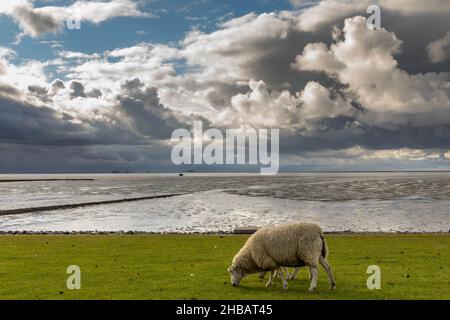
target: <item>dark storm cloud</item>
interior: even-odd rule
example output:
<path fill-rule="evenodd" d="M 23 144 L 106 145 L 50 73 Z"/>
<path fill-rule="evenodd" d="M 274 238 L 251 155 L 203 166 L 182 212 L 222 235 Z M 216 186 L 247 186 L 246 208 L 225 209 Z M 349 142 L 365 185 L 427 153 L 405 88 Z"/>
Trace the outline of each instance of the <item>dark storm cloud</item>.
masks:
<path fill-rule="evenodd" d="M 157 89 L 153 87 L 147 87 L 138 79 L 136 78 L 125 82 L 122 86 L 122 90 L 121 95 L 117 97 L 118 105 L 118 110 L 127 118 L 131 121 L 134 129 L 141 135 L 158 139 L 170 139 L 172 133 L 176 128 L 186 127 L 186 125 L 180 121 L 172 110 L 162 105 L 160 102 Z"/>
<path fill-rule="evenodd" d="M 29 102 L 24 102 L 19 95 L 18 91 L 11 87 L 7 86 L 0 87 L 0 143 L 43 145 L 100 145 L 119 144 L 142 145 L 151 143 L 149 138 L 157 138 L 168 139 L 174 128 L 187 126 L 180 122 L 171 111 L 159 103 L 157 92 L 154 88 L 144 88 L 141 82 L 137 79 L 134 86 L 128 82 L 124 86 L 124 96 L 117 96 L 118 105 L 113 107 L 119 112 L 123 112 L 132 124 L 131 128 L 123 119 L 115 117 L 113 112 L 109 121 L 96 120 L 87 118 L 75 118 L 71 115 L 45 106 L 37 106 Z M 29 91 L 39 96 L 46 96 L 47 92 L 43 87 L 30 87 Z M 79 90 L 84 87 L 80 83 L 71 89 Z"/>
<path fill-rule="evenodd" d="M 4 96 L 0 96 L 0 141 L 4 143 L 37 144 L 54 144 L 58 145 L 71 144 L 87 144 L 95 141 L 95 132 L 87 126 L 83 126 L 66 121 L 53 109 L 46 107 L 38 107 Z"/>
<path fill-rule="evenodd" d="M 81 145 L 71 146 L 10 144 L 0 143 L 0 153 L 2 156 L 2 161 L 0 161 L 0 173 L 15 173 L 28 172 L 47 173 L 70 172 L 99 172 L 130 171 L 145 172 L 151 170 L 156 172 L 160 171 L 165 172 L 175 170 L 170 161 L 170 148 L 164 144 L 155 142 L 150 145 L 137 146 L 135 145 Z"/>
<path fill-rule="evenodd" d="M 443 37 L 450 28 L 450 21 L 448 13 L 444 15 L 428 14 L 418 14 L 410 16 L 403 16 L 394 13 L 386 12 L 383 15 L 383 26 L 388 30 L 395 32 L 398 38 L 403 41 L 401 52 L 397 56 L 399 63 L 399 67 L 411 74 L 430 72 L 450 72 L 450 58 L 438 65 L 432 62 L 428 57 L 426 48 L 430 43 Z"/>
<path fill-rule="evenodd" d="M 317 152 L 323 150 L 337 150 L 351 148 L 355 146 L 359 146 L 371 150 L 384 150 L 404 148 L 417 149 L 440 149 L 446 151 L 450 150 L 450 125 L 434 127 L 425 127 L 403 126 L 401 128 L 390 130 L 384 128 L 361 126 L 357 128 L 350 128 L 348 124 L 353 122 L 355 119 L 342 117 L 342 118 L 321 121 L 321 130 L 311 135 L 301 132 L 297 132 L 293 134 L 282 130 L 280 138 L 280 152 L 288 154 L 293 154 L 307 152 Z"/>
<path fill-rule="evenodd" d="M 0 172 L 83 172 L 142 171 L 152 170 L 159 171 L 173 170 L 170 160 L 170 146 L 164 141 L 159 141 L 147 136 L 153 134 L 166 139 L 175 124 L 187 127 L 176 119 L 166 108 L 159 103 L 154 89 L 144 89 L 140 84 L 135 87 L 129 84 L 124 85 L 129 88 L 123 92 L 129 96 L 117 98 L 120 103 L 116 108 L 118 112 L 125 112 L 132 125 L 131 127 L 125 119 L 118 118 L 107 121 L 98 121 L 86 119 L 77 119 L 70 115 L 44 106 L 38 106 L 22 101 L 18 91 L 11 87 L 0 86 L 0 152 L 2 160 L 0 162 Z M 30 92 L 45 92 L 40 88 L 32 88 Z"/>

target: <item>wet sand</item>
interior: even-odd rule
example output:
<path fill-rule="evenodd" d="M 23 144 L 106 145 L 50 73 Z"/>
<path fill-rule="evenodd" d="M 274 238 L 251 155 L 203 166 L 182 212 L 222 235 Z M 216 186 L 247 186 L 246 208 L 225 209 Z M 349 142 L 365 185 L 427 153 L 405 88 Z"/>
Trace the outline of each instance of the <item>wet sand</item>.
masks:
<path fill-rule="evenodd" d="M 65 233 L 90 231 L 107 232 L 117 232 L 121 230 L 135 232 L 187 234 L 194 233 L 230 233 L 237 228 L 261 227 L 293 222 L 306 221 L 318 223 L 327 232 L 344 232 L 349 231 L 359 233 L 383 232 L 392 233 L 447 233 L 450 228 L 450 174 L 439 173 L 377 174 L 350 173 L 346 174 L 289 174 L 270 178 L 246 175 L 211 175 L 178 177 L 166 175 L 83 175 L 16 175 L 2 176 L 0 180 L 39 180 L 38 182 L 0 183 L 0 213 L 1 217 L 0 232 L 46 232 L 59 231 Z M 154 195 L 182 195 L 155 200 Z M 74 181 L 90 178 L 95 181 Z"/>

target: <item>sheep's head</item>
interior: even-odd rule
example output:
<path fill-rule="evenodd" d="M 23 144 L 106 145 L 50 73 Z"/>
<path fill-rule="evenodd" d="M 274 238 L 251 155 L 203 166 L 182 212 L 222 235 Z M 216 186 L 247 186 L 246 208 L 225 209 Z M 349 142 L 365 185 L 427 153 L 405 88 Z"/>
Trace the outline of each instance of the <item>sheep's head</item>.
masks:
<path fill-rule="evenodd" d="M 239 286 L 240 282 L 245 275 L 240 269 L 233 265 L 229 268 L 227 269 L 230 274 L 231 279 L 231 283 L 233 287 L 235 287 Z"/>

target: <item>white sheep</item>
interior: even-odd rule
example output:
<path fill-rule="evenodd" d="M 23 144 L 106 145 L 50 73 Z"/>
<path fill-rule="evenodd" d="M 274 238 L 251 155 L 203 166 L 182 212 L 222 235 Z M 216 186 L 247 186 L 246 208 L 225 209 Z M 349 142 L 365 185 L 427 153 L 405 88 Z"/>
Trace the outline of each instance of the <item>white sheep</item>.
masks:
<path fill-rule="evenodd" d="M 311 277 L 310 291 L 314 291 L 317 287 L 318 267 L 319 263 L 326 270 L 331 288 L 335 290 L 336 284 L 331 269 L 326 259 L 328 252 L 328 248 L 321 229 L 318 225 L 309 223 L 298 223 L 264 228 L 260 229 L 249 238 L 245 244 L 234 258 L 232 264 L 228 270 L 231 275 L 231 282 L 233 286 L 239 286 L 240 282 L 246 275 L 254 273 L 270 271 L 270 277 L 267 286 L 271 286 L 275 273 L 282 279 L 284 289 L 287 289 L 288 285 L 281 267 L 296 267 L 309 266 Z"/>

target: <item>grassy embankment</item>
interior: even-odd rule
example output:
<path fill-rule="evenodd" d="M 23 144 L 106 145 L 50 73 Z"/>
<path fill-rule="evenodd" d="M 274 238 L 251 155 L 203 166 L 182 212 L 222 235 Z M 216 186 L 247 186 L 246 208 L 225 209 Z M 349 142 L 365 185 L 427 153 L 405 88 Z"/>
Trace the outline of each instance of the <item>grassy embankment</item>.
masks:
<path fill-rule="evenodd" d="M 231 287 L 226 269 L 234 255 L 246 240 L 247 236 L 165 235 L 143 236 L 0 236 L 0 299 L 450 299 L 450 235 L 326 235 L 331 253 L 329 259 L 337 280 L 338 288 L 334 291 L 329 290 L 325 271 L 320 269 L 318 289 L 315 293 L 307 292 L 308 283 L 306 270 L 301 271 L 297 280 L 291 281 L 289 290 L 283 291 L 280 281 L 276 280 L 274 287 L 270 289 L 265 288 L 265 282 L 254 275 L 243 280 L 239 288 Z M 382 270 L 382 290 L 368 290 L 366 286 L 366 270 L 369 265 L 379 265 Z M 68 290 L 66 286 L 66 268 L 70 265 L 79 265 L 81 269 L 81 290 Z"/>

